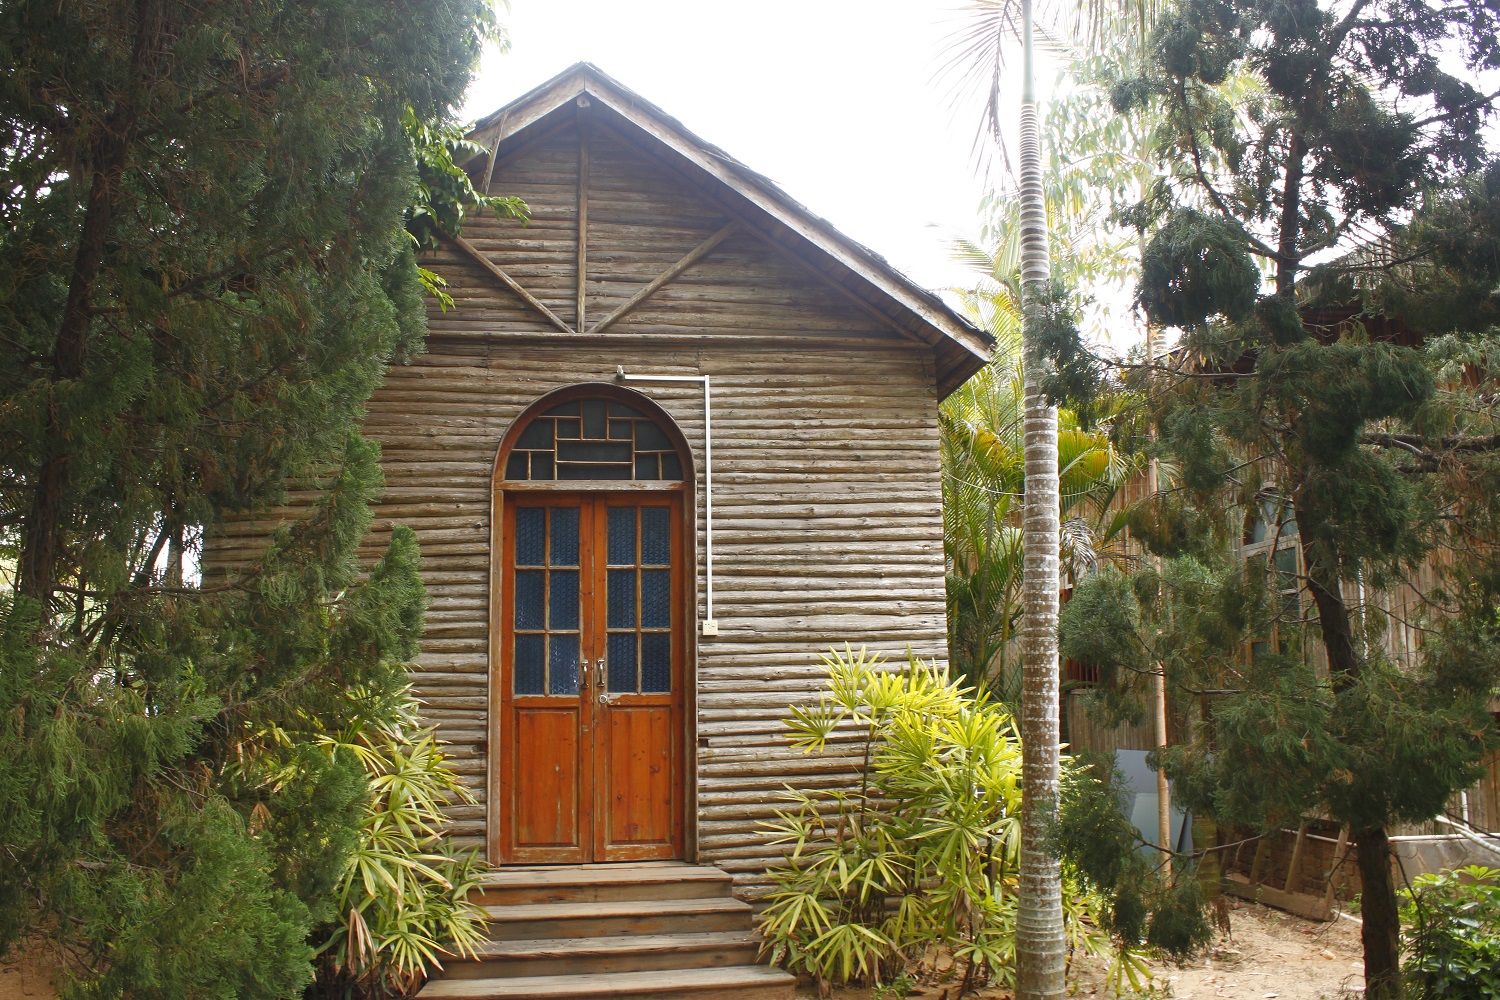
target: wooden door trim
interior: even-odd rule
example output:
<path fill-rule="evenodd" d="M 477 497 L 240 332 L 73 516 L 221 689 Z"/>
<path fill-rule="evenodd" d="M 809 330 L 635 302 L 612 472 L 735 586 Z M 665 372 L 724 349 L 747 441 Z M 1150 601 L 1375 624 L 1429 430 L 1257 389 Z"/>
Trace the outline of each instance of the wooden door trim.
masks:
<path fill-rule="evenodd" d="M 608 771 L 612 758 L 601 752 L 594 760 L 594 862 L 617 862 L 653 860 L 685 860 L 689 857 L 685 831 L 690 799 L 690 783 L 687 770 L 686 719 L 688 712 L 687 682 L 691 670 L 687 657 L 687 638 L 694 611 L 683 602 L 688 574 L 694 570 L 686 558 L 688 553 L 682 529 L 686 517 L 681 497 L 669 495 L 654 503 L 616 494 L 595 496 L 597 552 L 607 552 L 608 511 L 613 507 L 644 509 L 648 507 L 665 508 L 672 520 L 679 557 L 670 579 L 670 600 L 680 626 L 672 632 L 674 670 L 670 695 L 664 707 L 679 714 L 671 736 L 668 760 L 673 778 L 672 793 L 674 797 L 669 818 L 669 858 L 661 857 L 661 848 L 650 843 L 633 846 L 611 845 L 610 808 L 604 797 L 612 787 Z M 607 739 L 605 725 L 607 713 L 593 700 L 592 732 L 599 741 Z M 661 696 L 648 694 L 620 695 L 619 707 L 646 707 Z M 605 655 L 607 629 L 597 629 L 598 657 Z M 602 687 L 607 678 L 596 662 L 596 683 Z"/>
<path fill-rule="evenodd" d="M 502 487 L 505 493 L 545 493 L 568 492 L 591 493 L 642 493 L 687 492 L 686 482 L 672 482 L 601 480 L 586 480 L 552 481 L 534 481 L 505 481 Z"/>
<path fill-rule="evenodd" d="M 507 849 L 514 841 L 514 809 L 507 809 L 507 798 L 516 787 L 516 772 L 520 753 L 507 753 L 507 742 L 511 737 L 499 724 L 513 713 L 517 699 L 511 687 L 496 681 L 505 679 L 503 642 L 494 638 L 497 634 L 503 639 L 505 610 L 502 601 L 492 605 L 492 613 L 502 617 L 492 619 L 491 638 L 490 702 L 492 739 L 486 763 L 488 772 L 499 777 L 489 785 L 499 795 L 491 799 L 487 812 L 493 819 L 485 837 L 493 858 L 516 864 L 583 863 L 589 861 L 593 846 L 585 840 L 585 812 L 594 800 L 594 769 L 583 764 L 592 751 L 588 744 L 594 733 L 587 695 L 579 701 L 577 752 L 581 758 L 574 785 L 578 808 L 575 818 L 579 843 L 574 857 L 559 857 L 567 848 L 548 847 L 518 848 L 507 854 Z M 549 496 L 530 495 L 528 499 L 543 501 L 549 509 L 576 506 L 581 512 L 592 507 L 590 496 L 571 490 L 553 490 Z M 502 535 L 499 565 L 503 568 L 493 578 L 504 582 L 503 566 L 514 565 L 514 535 L 503 533 L 505 510 L 501 506 L 499 528 Z M 592 590 L 592 575 L 579 563 L 579 594 Z M 520 700 L 537 700 L 545 708 L 547 695 L 520 695 Z M 582 617 L 579 623 L 580 651 L 589 622 Z"/>
<path fill-rule="evenodd" d="M 614 383 L 580 383 L 551 391 L 534 400 L 515 417 L 497 448 L 491 479 L 487 616 L 486 699 L 485 742 L 482 747 L 485 770 L 485 854 L 491 864 L 504 864 L 501 834 L 503 807 L 499 769 L 502 746 L 501 662 L 503 599 L 503 527 L 507 493 L 531 498 L 544 493 L 576 493 L 584 485 L 592 492 L 671 489 L 679 493 L 684 561 L 681 604 L 685 650 L 681 732 L 683 801 L 677 816 L 682 825 L 680 851 L 684 860 L 698 861 L 698 749 L 697 720 L 699 562 L 697 540 L 700 519 L 695 455 L 675 420 L 651 397 Z M 593 396 L 616 398 L 651 416 L 673 441 L 683 465 L 684 479 L 679 483 L 651 484 L 611 481 L 606 484 L 575 482 L 516 483 L 505 481 L 504 470 L 509 451 L 532 416 L 564 401 Z"/>

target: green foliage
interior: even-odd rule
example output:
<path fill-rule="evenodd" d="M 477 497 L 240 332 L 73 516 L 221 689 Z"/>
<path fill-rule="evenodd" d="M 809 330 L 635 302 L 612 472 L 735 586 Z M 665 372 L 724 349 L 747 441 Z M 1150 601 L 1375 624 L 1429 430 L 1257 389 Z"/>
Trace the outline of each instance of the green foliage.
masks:
<path fill-rule="evenodd" d="M 1034 297 L 1028 307 L 1034 312 L 1028 321 L 1028 367 L 1037 373 L 1038 388 L 1052 405 L 1070 407 L 1081 429 L 1091 430 L 1107 390 L 1103 362 L 1084 344 L 1069 290 L 1060 283 L 1054 283 L 1045 294 Z"/>
<path fill-rule="evenodd" d="M 1270 600 L 1260 576 L 1265 570 L 1264 564 L 1238 564 L 1222 557 L 1213 565 L 1191 557 L 1164 560 L 1159 569 L 1146 569 L 1132 576 L 1111 568 L 1101 569 L 1082 580 L 1059 618 L 1060 654 L 1099 671 L 1101 682 L 1093 696 L 1111 721 L 1139 721 L 1143 716 L 1149 676 L 1160 668 L 1172 689 L 1200 690 L 1212 686 L 1227 671 L 1239 671 L 1247 639 L 1266 633 L 1281 611 Z"/>
<path fill-rule="evenodd" d="M 991 691 L 1011 705 L 1018 701 L 1019 669 L 1007 656 L 1021 616 L 1020 592 L 1022 572 L 1020 518 L 1024 481 L 1024 453 L 1021 432 L 1022 379 L 1016 366 L 997 359 L 946 400 L 940 412 L 944 499 L 944 535 L 950 659 L 965 685 Z M 1058 435 L 1061 509 L 1064 522 L 1062 557 L 1066 572 L 1077 578 L 1124 526 L 1132 508 L 1112 508 L 1111 502 L 1123 484 L 1140 469 L 1140 461 L 1117 452 L 1103 431 L 1082 429 L 1071 411 L 1063 410 Z"/>
<path fill-rule="evenodd" d="M 463 164 L 472 159 L 488 156 L 489 151 L 464 137 L 462 129 L 455 123 L 424 120 L 408 109 L 402 120 L 412 146 L 417 172 L 415 190 L 406 214 L 406 230 L 418 252 L 435 249 L 440 235 L 459 236 L 467 216 L 488 209 L 499 217 L 525 220 L 528 208 L 522 199 L 513 196 L 493 195 L 477 190 Z M 453 306 L 452 298 L 443 290 L 444 279 L 427 269 L 419 269 L 419 279 L 426 290 L 436 297 L 444 311 Z"/>
<path fill-rule="evenodd" d="M 1020 830 L 1020 747 L 1007 712 L 991 701 L 973 698 L 939 671 L 913 659 L 904 671 L 884 670 L 877 656 L 847 648 L 827 654 L 828 688 L 817 704 L 795 707 L 788 725 L 794 745 L 808 753 L 858 753 L 863 761 L 858 790 L 787 791 L 791 803 L 768 828 L 774 843 L 788 846 L 786 863 L 769 871 L 776 885 L 760 920 L 773 959 L 827 984 L 847 981 L 888 982 L 905 973 L 929 946 L 948 947 L 962 965 L 961 992 L 985 981 L 1010 983 L 1014 974 L 1014 928 Z M 1065 889 L 1069 946 L 1095 950 L 1102 944 L 1090 928 L 1096 906 L 1091 897 Z"/>
<path fill-rule="evenodd" d="M 403 690 L 397 712 L 351 721 L 342 731 L 317 741 L 333 757 L 349 753 L 359 759 L 367 774 L 369 797 L 359 824 L 358 842 L 337 894 L 337 920 L 320 944 L 320 983 L 328 994 L 342 994 L 350 985 L 366 996 L 407 996 L 419 985 L 427 969 L 441 966 L 441 954 L 472 955 L 487 926 L 487 914 L 466 898 L 478 886 L 483 865 L 473 854 L 455 855 L 445 847 L 443 807 L 452 802 L 472 803 L 473 797 L 447 766 L 432 731 L 419 728 L 416 701 Z"/>
<path fill-rule="evenodd" d="M 11 566 L 0 607 L 0 952 L 39 938 L 58 952 L 69 997 L 289 997 L 311 982 L 315 929 L 331 923 L 370 808 L 370 781 L 358 755 L 323 744 L 351 718 L 394 718 L 426 606 L 414 534 L 395 528 L 378 563 L 356 558 L 382 484 L 376 448 L 357 434 L 364 403 L 387 368 L 421 349 L 426 304 L 406 222 L 421 199 L 415 139 L 444 134 L 494 23 L 486 0 L 444 0 L 405 8 L 340 0 L 308 4 L 150 1 L 45 6 L 24 2 L 0 7 L 0 290 L 0 557 Z M 283 524 L 261 553 L 205 542 L 241 519 Z M 454 185 L 431 184 L 428 204 L 455 197 Z M 283 511 L 295 488 L 298 515 Z"/>
<path fill-rule="evenodd" d="M 1115 977 L 1118 992 L 1121 978 L 1133 982 L 1138 977 L 1130 960 L 1147 947 L 1181 962 L 1203 948 L 1212 936 L 1206 917 L 1207 902 L 1189 863 L 1175 862 L 1181 870 L 1163 869 L 1156 851 L 1142 852 L 1138 833 L 1122 808 L 1128 794 L 1122 777 L 1107 759 L 1083 757 L 1071 763 L 1052 840 L 1074 880 L 1104 901 L 1100 914 L 1101 926 L 1109 933 L 1119 953 Z"/>
<path fill-rule="evenodd" d="M 1402 895 L 1401 915 L 1406 927 L 1404 943 L 1409 955 L 1402 968 L 1413 1000 L 1497 1000 L 1500 996 L 1500 871 L 1476 865 L 1455 870 L 1419 875 Z"/>
<path fill-rule="evenodd" d="M 1188 328 L 1204 324 L 1216 316 L 1239 321 L 1250 315 L 1260 283 L 1260 274 L 1245 247 L 1245 233 L 1234 221 L 1180 207 L 1153 229 L 1142 256 L 1137 300 L 1152 323 L 1162 326 Z"/>
<path fill-rule="evenodd" d="M 403 125 L 410 139 L 416 160 L 418 183 L 413 201 L 407 212 L 406 228 L 419 251 L 435 248 L 440 233 L 458 235 L 469 214 L 489 209 L 502 217 L 524 220 L 527 207 L 521 199 L 511 196 L 493 196 L 477 190 L 462 164 L 472 159 L 488 156 L 488 150 L 464 137 L 463 131 L 456 123 L 422 120 L 409 110 L 403 117 Z"/>
<path fill-rule="evenodd" d="M 1475 765 L 1495 739 L 1493 723 L 1476 712 L 1480 695 L 1500 682 L 1500 665 L 1486 655 L 1458 662 L 1494 626 L 1499 418 L 1485 360 L 1496 346 L 1496 174 L 1482 128 L 1497 99 L 1483 79 L 1500 61 L 1500 12 L 1482 0 L 1375 0 L 1356 9 L 1317 0 L 1183 0 L 1159 25 L 1147 58 L 1116 82 L 1116 108 L 1158 121 L 1160 177 L 1127 215 L 1148 239 L 1138 299 L 1152 317 L 1183 331 L 1173 376 L 1156 380 L 1153 406 L 1161 450 L 1180 464 L 1181 499 L 1160 504 L 1147 544 L 1200 564 L 1128 587 L 1105 583 L 1065 626 L 1064 640 L 1112 669 L 1111 707 L 1129 708 L 1139 668 L 1090 633 L 1134 624 L 1144 663 L 1161 661 L 1184 716 L 1201 704 L 1196 692 L 1216 692 L 1186 740 L 1164 757 L 1184 801 L 1200 813 L 1264 828 L 1316 811 L 1380 840 L 1384 826 L 1428 817 L 1475 777 Z M 1380 859 L 1365 854 L 1365 940 L 1383 942 L 1369 951 L 1367 991 L 1372 1000 L 1396 995 L 1396 901 Z M 1435 636 L 1420 649 L 1395 640 L 1368 593 L 1417 581 L 1423 592 L 1403 625 Z M 1238 573 L 1226 562 L 1238 527 L 1271 501 L 1283 508 L 1262 556 Z M 1235 82 L 1249 75 L 1260 88 L 1236 95 Z M 1182 651 L 1203 651 L 1196 666 Z"/>

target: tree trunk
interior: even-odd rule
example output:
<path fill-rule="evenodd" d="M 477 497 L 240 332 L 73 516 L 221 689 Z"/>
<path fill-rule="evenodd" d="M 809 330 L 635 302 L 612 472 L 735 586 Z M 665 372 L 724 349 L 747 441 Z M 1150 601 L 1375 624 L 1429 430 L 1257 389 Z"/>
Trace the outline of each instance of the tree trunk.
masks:
<path fill-rule="evenodd" d="M 1394 881 L 1391 874 L 1388 835 L 1381 825 L 1354 831 L 1362 888 L 1362 939 L 1367 1000 L 1396 1000 L 1400 994 L 1399 916 Z M 1328 660 L 1330 681 L 1335 691 L 1345 691 L 1358 681 L 1363 665 L 1356 647 L 1350 614 L 1341 591 L 1339 556 L 1326 545 L 1304 543 L 1302 547 L 1309 591 L 1313 599 Z M 1326 537 L 1327 531 L 1317 512 L 1305 504 L 1296 504 L 1296 516 L 1304 539 Z"/>
<path fill-rule="evenodd" d="M 92 168 L 89 190 L 69 284 L 69 289 L 53 350 L 50 399 L 42 449 L 42 462 L 34 478 L 30 508 L 21 528 L 18 567 L 18 591 L 42 604 L 44 624 L 58 581 L 65 534 L 63 503 L 68 487 L 70 442 L 75 429 L 65 424 L 58 403 L 58 383 L 78 380 L 84 373 L 87 354 L 87 334 L 93 318 L 93 288 L 102 267 L 126 169 L 141 119 L 137 99 L 157 76 L 162 14 L 158 0 L 136 0 L 134 9 L 131 94 L 109 114 L 91 152 Z"/>
<path fill-rule="evenodd" d="M 1367 1000 L 1396 1000 L 1400 995 L 1399 913 L 1387 834 L 1380 826 L 1356 832 L 1357 860 L 1362 883 L 1361 905 L 1364 970 Z"/>
<path fill-rule="evenodd" d="M 1023 0 L 1023 80 L 1020 136 L 1021 257 L 1023 302 L 1025 488 L 1022 652 L 1024 656 L 1021 729 L 1023 756 L 1023 808 L 1016 940 L 1018 1000 L 1039 1000 L 1063 996 L 1066 951 L 1061 900 L 1060 863 L 1047 844 L 1057 815 L 1059 787 L 1059 694 L 1057 625 L 1059 609 L 1059 488 L 1057 458 L 1057 413 L 1038 389 L 1039 364 L 1033 340 L 1037 312 L 1051 281 L 1037 104 L 1034 92 L 1031 1 Z"/>
<path fill-rule="evenodd" d="M 70 429 L 61 416 L 58 401 L 59 383 L 77 380 L 83 374 L 86 352 L 86 334 L 92 317 L 91 293 L 102 263 L 117 196 L 117 187 L 126 162 L 124 137 L 109 136 L 104 145 L 101 162 L 94 172 L 74 262 L 67 301 L 62 314 L 52 359 L 51 396 L 43 439 L 43 462 L 34 480 L 30 508 L 22 527 L 18 591 L 42 604 L 44 620 L 56 587 L 63 544 L 63 499 L 67 491 Z"/>

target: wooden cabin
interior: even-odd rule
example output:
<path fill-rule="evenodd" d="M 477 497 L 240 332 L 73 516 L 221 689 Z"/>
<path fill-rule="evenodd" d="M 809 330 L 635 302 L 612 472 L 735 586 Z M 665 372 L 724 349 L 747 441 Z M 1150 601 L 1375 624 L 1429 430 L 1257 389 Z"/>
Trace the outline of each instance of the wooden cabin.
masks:
<path fill-rule="evenodd" d="M 493 153 L 472 169 L 484 188 L 526 199 L 529 222 L 473 218 L 453 243 L 423 263 L 446 280 L 456 308 L 432 311 L 426 355 L 392 371 L 369 405 L 367 433 L 382 444 L 388 487 L 378 525 L 411 524 L 420 540 L 432 603 L 415 684 L 433 720 L 474 783 L 480 806 L 455 812 L 453 835 L 499 864 L 694 859 L 753 874 L 772 857 L 757 830 L 785 781 L 825 782 L 780 735 L 789 704 L 814 696 L 823 675 L 818 655 L 837 642 L 942 659 L 946 656 L 937 402 L 985 363 L 990 343 L 946 306 L 760 178 L 591 66 L 580 64 L 478 123 L 470 137 Z"/>
<path fill-rule="evenodd" d="M 419 537 L 431 603 L 414 686 L 478 804 L 452 809 L 452 839 L 481 849 L 502 871 L 488 891 L 499 922 L 542 906 L 629 900 L 649 907 L 626 920 L 613 910 L 511 926 L 527 961 L 448 975 L 528 977 L 587 967 L 612 974 L 663 968 L 627 941 L 590 967 L 574 935 L 663 938 L 680 955 L 685 934 L 740 934 L 697 956 L 699 964 L 754 963 L 745 897 L 777 853 L 758 826 L 773 815 L 785 785 L 819 789 L 849 781 L 849 762 L 801 755 L 783 736 L 789 706 L 816 698 L 825 674 L 819 656 L 837 643 L 946 661 L 938 402 L 987 362 L 992 342 L 945 305 L 752 171 L 591 66 L 581 63 L 478 123 L 470 137 L 490 153 L 468 166 L 479 187 L 527 201 L 527 223 L 479 216 L 422 263 L 445 279 L 456 308 L 431 311 L 426 353 L 390 371 L 369 405 L 365 432 L 382 445 L 386 485 L 368 552 L 382 551 L 392 524 L 409 524 Z M 732 989 L 785 993 L 785 975 L 762 968 Z M 438 996 L 486 996 L 465 977 L 428 985 Z M 598 995 L 631 996 L 634 986 L 611 980 Z M 576 981 L 544 995 L 591 995 Z"/>

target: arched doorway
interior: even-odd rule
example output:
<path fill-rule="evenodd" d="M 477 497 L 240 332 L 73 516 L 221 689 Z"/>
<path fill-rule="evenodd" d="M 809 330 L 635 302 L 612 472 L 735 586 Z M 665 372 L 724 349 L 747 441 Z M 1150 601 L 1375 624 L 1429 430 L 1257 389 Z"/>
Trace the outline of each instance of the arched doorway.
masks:
<path fill-rule="evenodd" d="M 690 452 L 673 422 L 644 396 L 610 385 L 581 385 L 549 394 L 527 410 L 513 425 L 497 455 L 491 598 L 491 774 L 491 857 L 501 863 L 578 863 L 683 858 L 686 787 L 686 716 L 691 609 Z"/>

